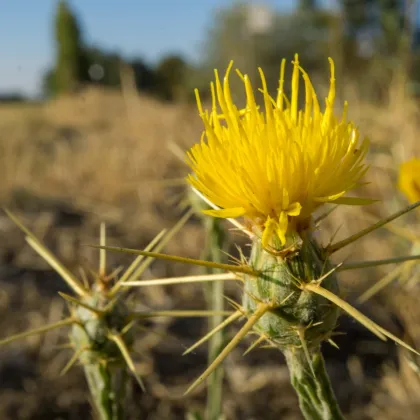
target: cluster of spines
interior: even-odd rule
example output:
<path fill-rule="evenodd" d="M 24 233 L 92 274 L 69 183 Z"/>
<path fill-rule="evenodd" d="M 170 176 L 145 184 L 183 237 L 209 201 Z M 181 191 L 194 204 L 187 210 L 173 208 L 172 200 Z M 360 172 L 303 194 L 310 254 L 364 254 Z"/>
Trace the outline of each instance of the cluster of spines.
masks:
<path fill-rule="evenodd" d="M 379 338 L 383 340 L 390 339 L 413 352 L 419 354 L 416 350 L 394 335 L 370 319 L 336 294 L 321 285 L 333 273 L 347 270 L 360 269 L 382 265 L 400 263 L 407 261 L 420 259 L 420 255 L 411 255 L 406 257 L 400 257 L 381 260 L 337 264 L 318 278 L 311 279 L 311 281 L 296 279 L 296 284 L 299 289 L 322 297 L 355 319 Z M 254 327 L 263 316 L 274 308 L 268 302 L 258 302 L 254 311 L 250 313 L 241 305 L 235 302 L 229 301 L 236 310 L 230 316 L 191 347 L 184 354 L 188 353 L 205 342 L 224 327 L 241 318 L 247 319 L 245 323 L 212 363 L 208 367 L 205 371 L 185 392 L 188 393 L 198 386 L 210 375 L 247 334 L 254 333 L 260 335 L 251 346 L 249 351 L 262 344 L 271 347 L 278 347 L 267 335 L 259 333 Z M 154 252 L 123 248 L 106 247 L 107 250 L 135 254 L 177 262 L 215 268 L 226 271 L 226 274 L 221 274 L 201 276 L 191 276 L 178 278 L 131 282 L 130 286 L 149 286 L 160 284 L 182 284 L 207 281 L 234 280 L 244 281 L 244 275 L 259 278 L 265 275 L 253 267 L 243 259 L 237 264 L 226 264 L 181 257 Z M 339 242 L 331 243 L 321 250 L 324 260 L 329 260 L 332 254 L 370 233 L 382 227 L 419 206 L 420 201 L 391 215 L 373 224 L 367 228 Z M 307 347 L 302 329 L 296 329 L 296 334 L 300 339 L 303 350 Z M 250 237 L 256 236 L 236 221 L 234 225 Z M 336 347 L 331 334 L 326 334 L 325 339 Z M 330 213 L 328 212 L 316 221 L 318 223 Z M 301 328 L 311 328 L 317 325 L 311 324 Z"/>
<path fill-rule="evenodd" d="M 57 322 L 10 336 L 0 340 L 0 346 L 12 343 L 21 339 L 64 327 L 71 327 L 69 334 L 69 343 L 64 347 L 73 348 L 74 353 L 60 373 L 64 374 L 78 362 L 84 367 L 93 400 L 100 400 L 100 404 L 95 404 L 102 418 L 109 418 L 102 412 L 111 410 L 112 401 L 115 397 L 117 390 L 106 389 L 111 383 L 116 367 L 131 373 L 141 388 L 145 390 L 143 381 L 136 371 L 135 364 L 131 354 L 134 338 L 133 329 L 139 321 L 157 317 L 206 317 L 214 315 L 214 311 L 198 310 L 167 310 L 135 311 L 130 309 L 127 303 L 127 296 L 133 283 L 135 283 L 154 260 L 152 256 L 138 256 L 124 272 L 120 266 L 109 274 L 106 273 L 106 250 L 105 225 L 101 224 L 99 267 L 98 271 L 91 270 L 93 281 L 89 281 L 85 271 L 81 270 L 80 280 L 60 262 L 58 258 L 10 211 L 5 210 L 8 215 L 25 234 L 27 243 L 56 271 L 72 291 L 73 296 L 59 291 L 59 295 L 68 303 L 69 316 Z M 144 250 L 159 252 L 189 219 L 193 212 L 189 210 L 184 214 L 172 229 L 161 231 Z M 221 316 L 231 315 L 229 311 L 222 311 Z M 124 402 L 114 401 L 114 406 Z M 96 390 L 91 387 L 102 388 Z M 108 372 L 108 368 L 114 370 Z"/>
<path fill-rule="evenodd" d="M 105 246 L 104 239 L 97 248 L 101 248 L 100 271 L 97 278 L 103 283 L 105 262 L 105 250 L 130 253 L 138 255 L 135 261 L 112 287 L 106 292 L 108 300 L 114 304 L 125 295 L 124 291 L 131 287 L 144 287 L 156 285 L 196 283 L 205 281 L 236 280 L 243 281 L 244 275 L 258 278 L 264 275 L 246 262 L 243 257 L 237 264 L 219 263 L 169 255 L 160 253 L 161 249 L 189 218 L 192 212 L 188 212 L 169 233 L 161 232 L 143 251 L 132 249 Z M 259 335 L 249 348 L 246 353 L 263 344 L 270 347 L 277 345 L 266 335 L 258 332 L 254 327 L 264 314 L 273 309 L 268 302 L 258 302 L 253 313 L 249 313 L 238 303 L 229 301 L 235 310 L 222 313 L 228 316 L 225 320 L 183 353 L 187 354 L 205 342 L 218 332 L 233 322 L 245 317 L 246 322 L 200 377 L 187 389 L 186 394 L 204 381 L 247 334 L 252 333 Z M 420 259 L 419 254 L 376 261 L 368 261 L 336 265 L 320 277 L 311 281 L 297 281 L 297 288 L 321 296 L 354 318 L 377 336 L 384 340 L 388 338 L 418 354 L 416 350 L 371 320 L 337 295 L 322 286 L 323 281 L 334 272 L 403 262 Z M 96 316 L 103 316 L 113 306 L 98 308 L 92 307 L 83 300 L 88 292 L 88 288 L 77 280 L 30 231 L 26 229 L 14 215 L 8 212 L 10 216 L 26 234 L 27 242 L 56 270 L 75 293 L 77 297 L 60 294 L 68 301 L 77 307 L 86 309 Z M 148 280 L 137 280 L 141 274 L 155 258 L 224 270 L 226 273 Z M 131 327 L 135 320 L 158 316 L 205 316 L 212 315 L 212 311 L 151 311 L 138 313 L 130 312 L 125 319 L 126 325 L 120 330 L 120 336 L 111 331 L 107 337 L 120 349 L 121 355 L 130 371 L 135 374 L 134 364 L 129 354 L 129 349 L 124 343 L 123 336 Z M 322 250 L 324 258 L 328 258 L 335 252 L 419 206 L 418 202 L 376 223 L 344 240 L 329 245 Z M 34 334 L 42 333 L 65 326 L 77 325 L 79 321 L 73 310 L 71 316 L 56 323 L 9 337 L 0 341 L 0 346 Z M 74 363 L 78 361 L 85 350 L 79 348 L 65 369 L 66 372 Z M 301 339 L 302 348 L 305 348 L 305 340 L 301 330 L 297 329 L 296 333 Z M 236 222 L 235 226 L 246 232 L 246 229 Z M 334 345 L 330 335 L 327 340 Z M 310 328 L 315 325 L 309 325 L 304 328 Z M 248 231 L 249 237 L 254 234 Z M 141 385 L 140 378 L 136 376 Z"/>

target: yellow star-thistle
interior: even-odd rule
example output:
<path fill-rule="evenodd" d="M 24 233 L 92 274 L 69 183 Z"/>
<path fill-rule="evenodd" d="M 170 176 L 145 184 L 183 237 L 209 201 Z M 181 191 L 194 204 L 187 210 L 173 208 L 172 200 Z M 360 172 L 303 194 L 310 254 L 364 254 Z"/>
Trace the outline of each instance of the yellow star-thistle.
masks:
<path fill-rule="evenodd" d="M 414 158 L 410 160 L 403 163 L 400 167 L 398 184 L 399 188 L 406 196 L 410 202 L 414 203 L 420 200 L 420 159 Z"/>
<path fill-rule="evenodd" d="M 221 209 L 205 211 L 209 215 L 225 218 L 244 216 L 252 221 L 262 232 L 263 246 L 272 243 L 273 238 L 278 237 L 284 246 L 287 234 L 297 229 L 299 225 L 306 225 L 313 211 L 323 203 L 332 202 L 339 204 L 366 204 L 367 200 L 343 197 L 346 192 L 356 187 L 368 168 L 363 162 L 368 149 L 368 139 L 360 141 L 358 128 L 346 117 L 347 103 L 340 119 L 334 115 L 335 88 L 334 65 L 333 60 L 329 58 L 331 73 L 330 86 L 324 110 L 322 112 L 308 74 L 300 67 L 297 54 L 293 63 L 290 100 L 283 91 L 285 60 L 282 60 L 277 98 L 273 98 L 269 95 L 263 70 L 259 69 L 262 85 L 261 91 L 264 103 L 264 111 L 257 105 L 249 77 L 237 71 L 244 84 L 246 96 L 246 106 L 241 110 L 233 103 L 229 83 L 229 74 L 233 63 L 228 66 L 222 85 L 217 70 L 215 70 L 215 83 L 211 83 L 212 107 L 210 112 L 204 111 L 196 89 L 198 107 L 205 129 L 200 143 L 193 146 L 188 153 L 188 163 L 194 173 L 188 176 L 188 182 Z M 305 89 L 305 107 L 299 110 L 299 77 L 303 77 Z"/>

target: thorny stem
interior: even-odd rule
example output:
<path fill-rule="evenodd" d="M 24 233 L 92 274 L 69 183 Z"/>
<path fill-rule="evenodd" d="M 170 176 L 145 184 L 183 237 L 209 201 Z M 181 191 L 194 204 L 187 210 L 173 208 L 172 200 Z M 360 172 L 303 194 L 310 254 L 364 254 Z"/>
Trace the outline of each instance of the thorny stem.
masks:
<path fill-rule="evenodd" d="M 344 416 L 341 412 L 332 389 L 326 369 L 323 357 L 319 349 L 311 354 L 310 359 L 311 366 L 308 360 L 304 353 L 303 349 L 297 348 L 293 348 L 284 351 L 287 363 L 290 373 L 291 382 L 298 396 L 300 406 L 302 413 L 307 420 L 344 420 Z"/>
<path fill-rule="evenodd" d="M 224 375 L 223 367 L 221 365 L 208 377 L 208 386 L 206 416 L 207 420 L 218 420 L 222 412 L 223 379 Z M 205 222 L 207 242 L 206 251 L 206 259 L 218 263 L 222 263 L 222 250 L 224 246 L 225 238 L 224 232 L 220 220 L 213 218 L 205 218 Z M 207 289 L 208 308 L 217 314 L 209 318 L 209 329 L 214 330 L 217 326 L 223 322 L 223 317 L 217 313 L 223 311 L 224 307 L 224 285 L 223 281 L 217 281 L 206 285 Z M 223 347 L 224 341 L 223 332 L 220 330 L 209 339 L 209 350 L 208 355 L 210 365 L 219 354 Z M 212 269 L 206 269 L 210 273 L 220 273 L 220 270 Z"/>
<path fill-rule="evenodd" d="M 111 372 L 108 364 L 87 364 L 84 368 L 86 377 L 94 404 L 98 412 L 100 420 L 124 420 L 124 402 L 127 383 L 127 373 L 123 368 L 115 372 Z M 114 391 L 118 389 L 118 394 Z"/>

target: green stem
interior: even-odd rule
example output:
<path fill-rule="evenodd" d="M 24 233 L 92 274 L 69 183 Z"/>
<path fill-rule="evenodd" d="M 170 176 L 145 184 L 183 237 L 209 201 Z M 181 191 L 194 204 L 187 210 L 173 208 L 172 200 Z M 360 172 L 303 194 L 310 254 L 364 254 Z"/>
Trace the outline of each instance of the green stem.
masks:
<path fill-rule="evenodd" d="M 308 360 L 305 356 L 303 349 L 294 348 L 284 351 L 289 370 L 292 384 L 298 394 L 299 402 L 302 413 L 307 420 L 344 420 L 344 417 L 340 410 L 330 383 L 329 377 L 325 367 L 324 359 L 319 349 L 310 355 L 310 362 L 312 366 L 309 365 Z"/>
<path fill-rule="evenodd" d="M 86 364 L 84 368 L 91 395 L 99 416 L 100 420 L 124 420 L 124 408 L 125 392 L 127 383 L 126 372 L 122 368 L 115 372 L 110 370 L 110 367 L 105 364 Z"/>
<path fill-rule="evenodd" d="M 221 417 L 222 409 L 223 379 L 224 375 L 223 368 L 219 366 L 210 377 L 208 381 L 208 386 L 206 416 L 207 420 L 217 420 Z M 205 218 L 205 224 L 207 236 L 206 256 L 210 261 L 217 262 L 222 262 L 223 259 L 221 249 L 223 249 L 225 235 L 221 224 L 219 220 L 212 218 Z M 224 285 L 223 281 L 217 281 L 207 285 L 208 307 L 217 313 L 224 310 Z M 209 342 L 209 365 L 219 355 L 224 343 L 223 332 L 221 331 L 211 338 Z M 214 315 L 209 320 L 209 327 L 211 331 L 223 321 L 223 317 L 219 315 Z M 215 273 L 221 270 L 210 269 L 209 272 Z"/>

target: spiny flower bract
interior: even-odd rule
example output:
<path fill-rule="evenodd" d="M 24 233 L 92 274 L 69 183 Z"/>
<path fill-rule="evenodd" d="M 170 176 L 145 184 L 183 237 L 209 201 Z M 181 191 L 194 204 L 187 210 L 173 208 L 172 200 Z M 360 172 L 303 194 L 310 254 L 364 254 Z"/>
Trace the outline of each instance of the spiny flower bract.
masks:
<path fill-rule="evenodd" d="M 368 149 L 367 138 L 361 141 L 357 127 L 347 119 L 347 102 L 341 117 L 336 117 L 334 113 L 335 91 L 334 62 L 329 58 L 331 73 L 329 92 L 325 102 L 325 110 L 321 110 L 315 91 L 308 75 L 300 66 L 297 54 L 293 63 L 290 100 L 284 93 L 285 60 L 282 61 L 277 98 L 272 98 L 269 94 L 263 70 L 259 69 L 262 85 L 261 91 L 264 103 L 264 111 L 257 104 L 249 77 L 237 71 L 244 84 L 247 105 L 241 110 L 233 102 L 229 82 L 229 74 L 233 63 L 228 66 L 222 85 L 217 70 L 215 70 L 215 83 L 211 83 L 212 107 L 210 112 L 204 111 L 197 90 L 196 92 L 198 107 L 205 129 L 200 143 L 194 145 L 188 153 L 188 163 L 194 173 L 188 176 L 188 182 L 221 209 L 205 211 L 214 217 L 231 218 L 245 216 L 263 231 L 263 244 L 268 245 L 277 236 L 284 246 L 287 233 L 307 223 L 313 211 L 323 203 L 352 204 L 365 204 L 366 200 L 342 196 L 357 186 L 367 167 L 363 162 Z M 303 77 L 305 89 L 305 107 L 299 110 L 299 77 Z"/>

